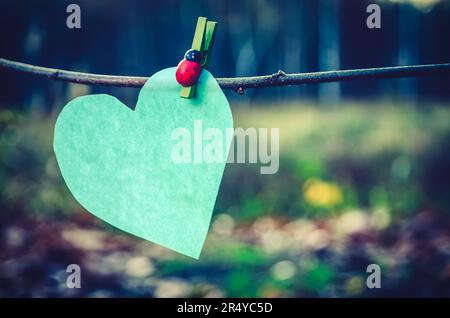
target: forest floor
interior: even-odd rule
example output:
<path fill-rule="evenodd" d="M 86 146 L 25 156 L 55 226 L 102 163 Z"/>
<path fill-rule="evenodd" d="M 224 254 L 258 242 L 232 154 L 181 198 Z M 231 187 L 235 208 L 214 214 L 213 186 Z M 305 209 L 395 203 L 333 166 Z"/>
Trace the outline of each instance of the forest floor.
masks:
<path fill-rule="evenodd" d="M 368 104 L 348 103 L 334 108 L 321 108 L 316 105 L 288 105 L 232 108 L 236 127 L 280 127 L 280 171 L 273 175 L 260 175 L 258 165 L 227 165 L 206 242 L 199 260 L 189 258 L 119 231 L 90 215 L 72 198 L 63 182 L 52 149 L 53 126 L 57 114 L 27 113 L 0 110 L 0 297 L 134 297 L 179 297 L 186 296 L 209 297 L 322 297 L 435 296 L 450 297 L 450 126 L 450 108 L 432 104 L 421 108 L 390 103 Z M 366 285 L 368 264 L 378 264 L 381 268 L 381 289 L 369 289 Z M 67 268 L 72 263 L 81 267 L 81 289 L 71 289 L 66 286 Z"/>

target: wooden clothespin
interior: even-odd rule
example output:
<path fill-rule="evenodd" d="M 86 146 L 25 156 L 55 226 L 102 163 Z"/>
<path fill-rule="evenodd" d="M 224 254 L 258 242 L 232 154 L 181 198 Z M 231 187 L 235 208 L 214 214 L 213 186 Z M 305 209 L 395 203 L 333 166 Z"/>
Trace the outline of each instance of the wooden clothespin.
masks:
<path fill-rule="evenodd" d="M 211 54 L 214 41 L 217 22 L 213 21 L 207 21 L 207 18 L 203 17 L 199 17 L 197 23 L 191 49 L 201 51 L 203 56 L 202 66 L 204 69 L 208 67 L 209 62 L 211 58 Z M 196 90 L 196 85 L 187 87 L 183 87 L 181 91 L 180 96 L 184 98 L 191 98 L 195 96 Z"/>

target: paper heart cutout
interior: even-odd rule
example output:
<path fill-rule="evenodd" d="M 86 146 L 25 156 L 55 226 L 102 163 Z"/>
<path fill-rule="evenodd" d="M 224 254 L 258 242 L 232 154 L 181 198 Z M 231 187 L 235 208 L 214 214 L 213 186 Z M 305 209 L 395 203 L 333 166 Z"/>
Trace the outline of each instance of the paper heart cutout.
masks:
<path fill-rule="evenodd" d="M 174 163 L 171 154 L 175 142 L 171 137 L 174 129 L 184 127 L 194 134 L 194 121 L 201 120 L 203 129 L 218 128 L 225 134 L 225 129 L 234 127 L 228 101 L 213 76 L 207 70 L 203 71 L 198 83 L 196 97 L 192 99 L 180 98 L 180 87 L 175 80 L 175 68 L 167 68 L 153 75 L 141 89 L 135 111 L 131 110 L 114 97 L 107 95 L 90 95 L 76 98 L 68 103 L 61 112 L 56 122 L 54 136 L 54 150 L 63 178 L 76 200 L 86 209 L 101 219 L 122 230 L 194 258 L 199 257 L 209 226 L 213 209 L 223 173 L 226 158 L 220 163 Z M 228 154 L 229 142 L 224 142 L 224 157 Z"/>

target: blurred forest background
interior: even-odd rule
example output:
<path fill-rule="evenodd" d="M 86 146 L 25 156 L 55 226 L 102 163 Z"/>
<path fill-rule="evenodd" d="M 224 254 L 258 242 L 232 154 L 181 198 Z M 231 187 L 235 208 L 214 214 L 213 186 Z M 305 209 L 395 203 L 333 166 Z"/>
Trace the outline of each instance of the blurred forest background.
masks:
<path fill-rule="evenodd" d="M 205 297 L 305 297 L 450 296 L 450 100 L 449 77 L 439 76 L 416 79 L 373 80 L 248 90 L 243 96 L 227 91 L 236 127 L 280 127 L 280 171 L 274 175 L 260 175 L 258 165 L 228 165 L 223 178 L 206 244 L 200 259 L 196 261 L 126 234 L 94 218 L 75 201 L 64 184 L 52 150 L 53 128 L 57 116 L 63 105 L 76 96 L 95 93 L 111 93 L 133 108 L 139 89 L 76 85 L 0 70 L 0 297 L 110 297 L 125 296 L 170 297 L 190 296 Z M 158 70 L 176 65 L 190 46 L 197 16 L 206 16 L 219 24 L 210 70 L 217 77 L 247 76 L 269 74 L 277 71 L 296 72 L 450 62 L 450 0 L 364 0 L 118 1 L 23 1 L 1 0 L 0 5 L 0 57 L 43 66 L 106 74 L 149 76 Z M 382 28 L 375 30 L 366 28 L 366 6 L 377 2 L 382 8 Z M 82 271 L 82 289 L 67 289 L 65 268 L 72 263 L 80 264 Z M 373 262 L 382 267 L 381 289 L 366 288 L 366 267 Z M 81 29 L 68 29 L 66 8 L 72 2 L 81 6 Z"/>

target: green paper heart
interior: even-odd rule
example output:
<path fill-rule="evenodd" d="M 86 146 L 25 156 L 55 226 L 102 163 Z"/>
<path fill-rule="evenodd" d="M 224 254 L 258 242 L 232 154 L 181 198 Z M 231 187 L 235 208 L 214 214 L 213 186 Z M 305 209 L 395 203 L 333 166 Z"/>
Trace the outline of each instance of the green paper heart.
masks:
<path fill-rule="evenodd" d="M 168 68 L 153 75 L 141 89 L 135 111 L 131 110 L 114 97 L 107 95 L 90 95 L 76 98 L 65 106 L 57 119 L 54 136 L 54 150 L 63 178 L 76 200 L 86 209 L 101 219 L 120 229 L 194 258 L 199 257 L 209 226 L 225 164 L 226 158 L 219 163 L 175 163 L 171 156 L 175 142 L 171 137 L 174 129 L 185 127 L 194 137 L 194 121 L 201 120 L 203 129 L 216 128 L 225 134 L 226 129 L 233 126 L 231 112 L 226 98 L 213 76 L 207 71 L 203 71 L 198 83 L 196 97 L 192 99 L 180 98 L 180 88 L 175 79 L 175 68 Z M 224 141 L 224 158 L 228 152 L 229 141 Z"/>

